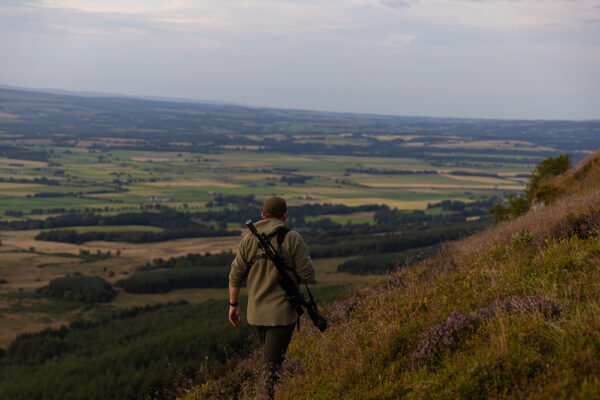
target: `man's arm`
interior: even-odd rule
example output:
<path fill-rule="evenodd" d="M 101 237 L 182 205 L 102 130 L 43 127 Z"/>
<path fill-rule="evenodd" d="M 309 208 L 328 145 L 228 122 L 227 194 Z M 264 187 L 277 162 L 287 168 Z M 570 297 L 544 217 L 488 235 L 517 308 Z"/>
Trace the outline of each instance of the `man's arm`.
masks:
<path fill-rule="evenodd" d="M 240 243 L 236 256 L 231 265 L 231 268 L 229 276 L 229 285 L 238 288 L 242 286 L 243 282 L 246 278 L 248 273 L 248 264 L 243 255 L 247 243 L 246 236 Z"/>
<path fill-rule="evenodd" d="M 296 272 L 299 278 L 307 282 L 314 282 L 315 276 L 315 272 L 314 265 L 309 255 L 309 251 L 302 238 L 296 231 L 295 233 L 294 242 L 292 245 L 292 253 L 291 255 L 294 261 L 295 267 Z"/>
<path fill-rule="evenodd" d="M 236 256 L 231 266 L 231 270 L 229 276 L 229 320 L 234 327 L 238 327 L 241 320 L 241 312 L 238 303 L 240 289 L 248 273 L 248 266 L 242 254 L 245 243 L 245 237 L 240 243 Z"/>
<path fill-rule="evenodd" d="M 241 320 L 241 313 L 240 308 L 238 303 L 239 297 L 240 287 L 235 287 L 230 284 L 229 289 L 229 301 L 230 305 L 229 310 L 229 320 L 234 327 L 238 327 Z"/>

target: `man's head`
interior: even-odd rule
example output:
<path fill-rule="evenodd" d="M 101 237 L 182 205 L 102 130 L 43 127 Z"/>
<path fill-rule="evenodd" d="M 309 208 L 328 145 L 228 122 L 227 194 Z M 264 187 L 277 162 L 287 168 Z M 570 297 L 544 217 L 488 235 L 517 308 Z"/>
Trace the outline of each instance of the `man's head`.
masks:
<path fill-rule="evenodd" d="M 280 219 L 285 221 L 287 217 L 287 206 L 286 202 L 283 198 L 274 196 L 269 198 L 264 202 L 262 215 L 263 219 Z"/>

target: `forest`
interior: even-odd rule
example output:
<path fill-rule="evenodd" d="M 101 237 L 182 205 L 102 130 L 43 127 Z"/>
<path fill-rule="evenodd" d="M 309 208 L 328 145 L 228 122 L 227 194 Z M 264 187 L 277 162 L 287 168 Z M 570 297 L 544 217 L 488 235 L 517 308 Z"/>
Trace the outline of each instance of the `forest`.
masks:
<path fill-rule="evenodd" d="M 252 342 L 250 326 L 244 324 L 238 329 L 231 329 L 227 320 L 223 318 L 222 303 L 215 301 L 208 301 L 201 304 L 190 304 L 185 302 L 133 308 L 100 317 L 94 321 L 76 321 L 57 329 L 47 329 L 37 333 L 21 335 L 9 346 L 0 362 L 0 398 L 6 399 L 27 398 L 31 399 L 38 398 L 63 400 L 96 399 L 136 399 L 141 396 L 159 394 L 177 384 L 183 384 L 186 379 L 193 379 L 197 372 L 214 368 L 229 356 L 240 353 L 245 354 L 251 347 Z"/>
<path fill-rule="evenodd" d="M 36 240 L 63 242 L 78 244 L 97 240 L 115 242 L 142 243 L 159 242 L 176 239 L 227 236 L 235 236 L 239 233 L 220 229 L 216 229 L 210 226 L 197 224 L 188 227 L 165 230 L 161 232 L 137 231 L 110 231 L 78 233 L 75 229 L 60 229 L 44 231 L 35 236 Z"/>
<path fill-rule="evenodd" d="M 111 301 L 114 297 L 116 293 L 110 283 L 97 276 L 85 276 L 77 273 L 76 275 L 53 279 L 48 285 L 38 289 L 37 292 L 50 297 L 55 297 L 66 300 L 79 301 L 90 303 L 102 303 Z"/>

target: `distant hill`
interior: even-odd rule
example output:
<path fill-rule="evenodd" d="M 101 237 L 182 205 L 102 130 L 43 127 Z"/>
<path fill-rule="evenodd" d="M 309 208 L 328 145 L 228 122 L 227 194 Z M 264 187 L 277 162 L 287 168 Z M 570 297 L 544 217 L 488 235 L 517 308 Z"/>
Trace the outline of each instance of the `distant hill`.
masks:
<path fill-rule="evenodd" d="M 290 347 L 284 382 L 279 389 L 278 399 L 496 399 L 526 398 L 531 399 L 587 399 L 600 398 L 600 271 L 600 152 L 596 152 L 576 168 L 544 184 L 553 184 L 562 193 L 551 205 L 533 209 L 526 214 L 457 243 L 445 252 L 414 267 L 401 270 L 375 285 L 328 306 L 324 311 L 332 325 L 325 333 L 319 333 L 306 320 Z M 256 357 L 233 363 L 222 375 L 213 377 L 186 396 L 186 400 L 212 398 L 252 398 L 254 389 L 252 372 L 260 359 Z"/>
<path fill-rule="evenodd" d="M 0 84 L 0 89 L 23 91 L 35 93 L 43 93 L 61 95 L 80 97 L 106 97 L 110 98 L 121 97 L 138 99 L 182 103 L 215 104 L 224 105 L 226 104 L 242 106 L 244 104 L 233 102 L 185 98 L 164 96 L 140 95 L 125 95 L 117 93 L 109 93 L 89 91 L 75 91 L 51 88 L 29 88 L 17 86 Z"/>
<path fill-rule="evenodd" d="M 311 111 L 307 110 L 282 109 L 263 107 L 253 107 L 244 105 L 240 103 L 206 100 L 197 100 L 156 96 L 131 96 L 119 94 L 90 92 L 77 92 L 58 89 L 35 89 L 23 88 L 6 85 L 0 85 L 0 105 L 7 107 L 13 102 L 27 102 L 32 106 L 39 106 L 47 102 L 57 105 L 67 105 L 103 109 L 111 105 L 125 107 L 122 111 L 129 111 L 145 109 L 149 110 L 164 107 L 168 109 L 177 109 L 187 107 L 186 111 L 212 111 L 235 110 L 259 116 L 270 115 L 277 119 L 294 119 L 312 117 L 311 119 L 329 119 L 358 117 L 375 121 L 387 121 L 392 120 L 406 122 L 428 121 L 437 122 L 455 122 L 484 121 L 486 120 L 451 118 L 439 118 L 416 116 L 400 116 L 369 114 Z"/>
<path fill-rule="evenodd" d="M 95 143 L 94 150 L 131 149 L 134 141 L 138 150 L 202 153 L 234 151 L 272 152 L 290 154 L 310 154 L 421 158 L 434 162 L 437 166 L 463 164 L 467 166 L 483 163 L 503 164 L 508 160 L 527 164 L 568 151 L 578 161 L 600 146 L 600 121 L 534 121 L 439 118 L 342 113 L 253 107 L 227 103 L 184 101 L 180 99 L 140 98 L 109 94 L 79 93 L 50 89 L 40 91 L 0 87 L 0 132 L 22 139 L 49 140 L 60 146 L 67 146 L 74 140 L 101 138 L 103 143 Z M 134 139 L 129 145 L 121 140 L 113 141 L 105 139 Z"/>

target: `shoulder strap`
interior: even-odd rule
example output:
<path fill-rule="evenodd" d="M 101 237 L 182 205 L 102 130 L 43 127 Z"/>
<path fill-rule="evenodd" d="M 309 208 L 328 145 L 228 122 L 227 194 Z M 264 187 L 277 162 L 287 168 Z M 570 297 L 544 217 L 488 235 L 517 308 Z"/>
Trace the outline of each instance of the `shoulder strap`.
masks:
<path fill-rule="evenodd" d="M 279 253 L 281 249 L 282 245 L 283 242 L 287 234 L 290 230 L 290 229 L 285 226 L 283 226 L 276 231 L 271 234 L 270 234 L 268 238 L 270 239 L 275 235 L 277 235 L 277 252 Z M 249 272 L 253 265 L 255 260 L 254 259 L 246 263 Z"/>
<path fill-rule="evenodd" d="M 277 251 L 279 252 L 281 249 L 282 244 L 287 234 L 290 230 L 290 229 L 284 226 L 277 230 Z"/>

